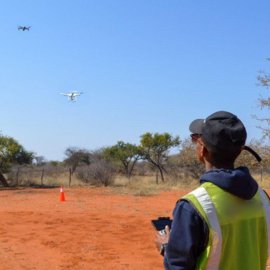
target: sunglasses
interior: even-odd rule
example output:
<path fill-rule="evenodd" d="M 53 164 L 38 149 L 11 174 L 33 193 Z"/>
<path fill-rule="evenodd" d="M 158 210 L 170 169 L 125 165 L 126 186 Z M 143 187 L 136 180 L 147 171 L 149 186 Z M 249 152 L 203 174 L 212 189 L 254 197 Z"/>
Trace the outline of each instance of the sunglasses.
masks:
<path fill-rule="evenodd" d="M 190 134 L 191 139 L 193 143 L 197 142 L 197 141 L 201 136 L 201 134 L 197 134 L 193 133 L 194 134 Z"/>

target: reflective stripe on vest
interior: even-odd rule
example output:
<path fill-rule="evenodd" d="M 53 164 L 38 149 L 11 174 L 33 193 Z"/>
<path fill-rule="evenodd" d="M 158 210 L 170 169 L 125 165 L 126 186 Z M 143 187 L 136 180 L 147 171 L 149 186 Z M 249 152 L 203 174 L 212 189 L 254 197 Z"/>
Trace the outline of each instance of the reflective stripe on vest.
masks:
<path fill-rule="evenodd" d="M 265 193 L 261 188 L 259 188 L 259 192 L 262 204 L 263 204 L 267 226 L 268 243 L 268 259 L 270 256 L 270 208 L 269 199 L 268 197 Z"/>
<path fill-rule="evenodd" d="M 204 187 L 200 187 L 190 193 L 191 194 L 195 196 L 201 205 L 207 217 L 213 233 L 212 238 L 212 248 L 211 248 L 208 260 L 206 269 L 213 270 L 218 270 L 219 268 L 220 259 L 222 247 L 222 237 L 221 230 L 216 211 L 215 207 L 208 193 Z"/>

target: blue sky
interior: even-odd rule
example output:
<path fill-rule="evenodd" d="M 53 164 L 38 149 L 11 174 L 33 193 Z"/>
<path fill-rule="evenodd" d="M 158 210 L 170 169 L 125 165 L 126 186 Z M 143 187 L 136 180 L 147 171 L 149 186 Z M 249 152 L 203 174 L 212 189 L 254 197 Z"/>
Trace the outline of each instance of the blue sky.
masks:
<path fill-rule="evenodd" d="M 188 125 L 194 118 L 203 118 L 218 110 L 226 110 L 235 113 L 245 124 L 249 135 L 248 140 L 261 137 L 260 130 L 256 128 L 257 122 L 252 118 L 252 114 L 262 115 L 257 101 L 260 96 L 267 96 L 267 90 L 257 85 L 256 77 L 259 70 L 270 71 L 270 62 L 266 60 L 270 55 L 269 15 L 270 5 L 269 0 L 257 1 L 195 1 L 173 0 L 66 0 L 12 1 L 1 1 L 0 21 L 1 27 L 0 60 L 1 122 L 0 129 L 2 134 L 14 137 L 28 150 L 44 156 L 49 160 L 63 160 L 65 148 L 72 146 L 91 150 L 115 144 L 119 140 L 132 143 L 139 143 L 141 135 L 146 132 L 168 132 L 183 139 L 189 136 Z M 76 103 L 71 103 L 59 92 L 67 92 L 73 90 L 84 91 Z M 17 25 L 32 25 L 32 30 L 23 32 L 17 30 Z"/>

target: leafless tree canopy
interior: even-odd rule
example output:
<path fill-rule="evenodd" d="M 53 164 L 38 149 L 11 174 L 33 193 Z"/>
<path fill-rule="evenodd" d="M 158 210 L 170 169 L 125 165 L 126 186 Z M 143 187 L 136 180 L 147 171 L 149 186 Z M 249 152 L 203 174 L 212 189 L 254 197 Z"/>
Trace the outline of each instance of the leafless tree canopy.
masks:
<path fill-rule="evenodd" d="M 257 126 L 262 130 L 264 137 L 270 139 L 270 131 L 269 127 L 270 121 L 270 117 L 260 117 L 256 115 L 255 118 L 261 122 L 261 126 Z M 270 74 L 267 73 L 263 71 L 261 71 L 257 78 L 258 81 L 260 86 L 264 87 L 267 90 L 269 90 L 270 82 Z M 268 112 L 270 109 L 270 98 L 268 93 L 268 97 L 262 97 L 258 99 L 258 104 L 261 109 L 266 109 Z"/>

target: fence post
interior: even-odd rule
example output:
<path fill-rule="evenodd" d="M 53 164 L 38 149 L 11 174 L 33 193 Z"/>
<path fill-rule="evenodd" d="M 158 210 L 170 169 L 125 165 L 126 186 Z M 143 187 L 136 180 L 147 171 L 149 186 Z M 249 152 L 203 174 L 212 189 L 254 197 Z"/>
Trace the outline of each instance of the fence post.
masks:
<path fill-rule="evenodd" d="M 41 186 L 43 186 L 43 182 L 44 172 L 44 168 L 42 169 L 41 178 Z"/>
<path fill-rule="evenodd" d="M 159 179 L 158 181 L 159 177 L 159 173 L 156 169 L 156 184 L 160 183 L 159 182 Z"/>
<path fill-rule="evenodd" d="M 69 188 L 71 184 L 72 171 L 70 167 L 69 169 Z"/>
<path fill-rule="evenodd" d="M 16 186 L 20 185 L 19 184 L 19 177 L 20 167 L 17 168 L 16 177 Z"/>

